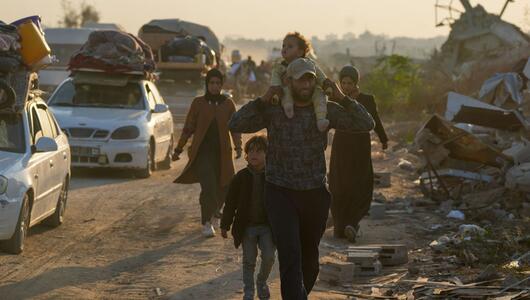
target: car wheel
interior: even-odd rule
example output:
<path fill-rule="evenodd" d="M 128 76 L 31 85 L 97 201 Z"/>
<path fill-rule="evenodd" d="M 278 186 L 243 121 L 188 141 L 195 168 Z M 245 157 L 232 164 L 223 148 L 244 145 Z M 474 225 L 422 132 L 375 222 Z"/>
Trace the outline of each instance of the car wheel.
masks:
<path fill-rule="evenodd" d="M 173 150 L 173 137 L 171 137 L 170 143 L 165 159 L 160 163 L 161 169 L 167 170 L 172 168 L 171 167 L 172 157 L 171 157 Z"/>
<path fill-rule="evenodd" d="M 24 242 L 29 230 L 30 216 L 29 198 L 27 194 L 24 197 L 19 216 L 16 228 L 14 233 L 12 237 L 2 243 L 2 250 L 8 253 L 13 254 L 17 254 L 21 253 L 24 249 Z"/>
<path fill-rule="evenodd" d="M 57 227 L 61 225 L 64 221 L 64 216 L 67 202 L 68 194 L 68 179 L 65 179 L 63 183 L 60 195 L 57 204 L 54 214 L 47 218 L 44 222 L 44 224 L 53 227 Z"/>
<path fill-rule="evenodd" d="M 147 150 L 147 164 L 145 168 L 138 171 L 137 173 L 137 177 L 142 178 L 149 178 L 152 174 L 154 170 L 154 158 L 153 151 L 154 149 L 150 143 Z"/>

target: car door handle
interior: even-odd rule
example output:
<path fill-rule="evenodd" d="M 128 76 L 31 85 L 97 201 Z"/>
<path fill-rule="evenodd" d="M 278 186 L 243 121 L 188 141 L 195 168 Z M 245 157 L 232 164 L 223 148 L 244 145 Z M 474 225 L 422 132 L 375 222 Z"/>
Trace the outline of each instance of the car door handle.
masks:
<path fill-rule="evenodd" d="M 39 177 L 39 175 L 37 174 L 35 174 L 34 177 L 37 181 Z"/>
<path fill-rule="evenodd" d="M 66 152 L 61 153 L 63 154 L 63 159 L 65 159 L 66 161 L 67 157 L 67 156 Z"/>
<path fill-rule="evenodd" d="M 55 167 L 54 166 L 53 160 L 50 160 L 49 163 L 51 168 Z"/>

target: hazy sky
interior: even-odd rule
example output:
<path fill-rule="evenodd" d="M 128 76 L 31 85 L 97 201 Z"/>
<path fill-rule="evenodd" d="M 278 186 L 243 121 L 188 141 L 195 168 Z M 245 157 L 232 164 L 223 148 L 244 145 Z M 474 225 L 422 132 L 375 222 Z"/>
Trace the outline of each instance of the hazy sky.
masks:
<path fill-rule="evenodd" d="M 95 5 L 101 15 L 101 22 L 112 22 L 121 24 L 130 32 L 137 34 L 139 28 L 150 20 L 157 18 L 178 18 L 203 24 L 210 26 L 221 38 L 228 36 L 238 36 L 260 38 L 281 38 L 287 31 L 297 30 L 308 36 L 318 36 L 322 38 L 329 34 L 341 35 L 350 32 L 358 34 L 366 30 L 391 36 L 429 37 L 448 33 L 448 28 L 435 28 L 434 8 L 435 0 L 262 0 L 97 0 L 86 0 L 87 3 Z M 9 3 L 0 9 L 0 21 L 9 22 L 27 15 L 40 14 L 46 26 L 55 26 L 62 15 L 61 0 L 1 0 Z M 530 31 L 530 22 L 524 13 L 530 9 L 530 0 L 516 0 L 507 9 L 503 18 Z M 472 0 L 472 3 L 481 3 L 490 12 L 500 12 L 505 0 Z M 73 5 L 77 5 L 83 1 L 72 0 Z M 442 4 L 450 0 L 441 0 Z M 453 1 L 459 6 L 460 1 Z"/>

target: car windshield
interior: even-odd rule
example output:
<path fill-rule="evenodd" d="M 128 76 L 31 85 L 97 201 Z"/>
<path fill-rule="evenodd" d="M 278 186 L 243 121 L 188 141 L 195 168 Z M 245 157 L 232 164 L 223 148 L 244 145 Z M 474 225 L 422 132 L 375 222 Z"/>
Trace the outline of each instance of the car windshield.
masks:
<path fill-rule="evenodd" d="M 50 100 L 48 105 L 55 106 L 88 107 L 119 108 L 144 110 L 144 102 L 140 86 L 136 83 L 128 83 L 124 86 L 113 86 L 89 84 L 74 84 L 71 80 L 63 84 Z"/>
<path fill-rule="evenodd" d="M 20 153 L 24 153 L 25 149 L 24 136 L 22 117 L 20 114 L 6 113 L 0 113 L 0 151 L 4 151 Z"/>

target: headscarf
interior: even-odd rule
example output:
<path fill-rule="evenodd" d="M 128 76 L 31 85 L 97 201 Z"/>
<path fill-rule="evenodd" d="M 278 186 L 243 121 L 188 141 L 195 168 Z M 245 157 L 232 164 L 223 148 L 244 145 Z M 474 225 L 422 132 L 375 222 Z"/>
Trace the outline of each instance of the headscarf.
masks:
<path fill-rule="evenodd" d="M 226 96 L 219 94 L 215 95 L 210 93 L 208 89 L 208 85 L 209 81 L 213 78 L 219 78 L 221 81 L 221 83 L 224 83 L 224 77 L 222 73 L 217 69 L 212 69 L 207 73 L 205 81 L 205 86 L 206 90 L 205 97 L 208 102 L 214 104 L 219 104 L 226 100 Z"/>
<path fill-rule="evenodd" d="M 342 68 L 339 74 L 339 79 L 341 80 L 346 77 L 347 77 L 351 78 L 354 82 L 358 83 L 360 79 L 360 73 L 358 69 L 357 68 L 350 65 L 347 65 Z"/>

